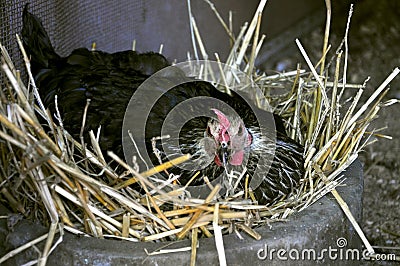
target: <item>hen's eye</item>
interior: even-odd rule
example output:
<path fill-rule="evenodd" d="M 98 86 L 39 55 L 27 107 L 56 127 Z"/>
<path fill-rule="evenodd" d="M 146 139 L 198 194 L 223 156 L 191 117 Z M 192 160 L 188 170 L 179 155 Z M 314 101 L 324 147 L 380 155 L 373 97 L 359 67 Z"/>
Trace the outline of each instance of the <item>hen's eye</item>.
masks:
<path fill-rule="evenodd" d="M 212 136 L 210 127 L 207 127 L 206 133 L 207 131 L 208 136 Z"/>
<path fill-rule="evenodd" d="M 242 135 L 244 131 L 243 128 L 243 126 L 240 126 L 238 130 L 238 134 L 237 132 L 238 135 Z"/>

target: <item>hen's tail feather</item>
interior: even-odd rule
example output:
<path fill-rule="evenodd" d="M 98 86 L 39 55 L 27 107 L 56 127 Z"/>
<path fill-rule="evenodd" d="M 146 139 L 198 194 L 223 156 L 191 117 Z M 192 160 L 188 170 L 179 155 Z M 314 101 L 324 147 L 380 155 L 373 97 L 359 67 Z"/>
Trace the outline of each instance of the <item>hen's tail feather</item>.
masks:
<path fill-rule="evenodd" d="M 55 51 L 52 45 L 48 35 L 40 20 L 34 15 L 28 11 L 29 4 L 26 4 L 23 13 L 23 19 L 22 38 L 24 46 L 28 54 L 31 58 L 31 69 L 34 76 L 42 69 L 48 68 L 51 62 L 55 62 L 61 58 Z"/>

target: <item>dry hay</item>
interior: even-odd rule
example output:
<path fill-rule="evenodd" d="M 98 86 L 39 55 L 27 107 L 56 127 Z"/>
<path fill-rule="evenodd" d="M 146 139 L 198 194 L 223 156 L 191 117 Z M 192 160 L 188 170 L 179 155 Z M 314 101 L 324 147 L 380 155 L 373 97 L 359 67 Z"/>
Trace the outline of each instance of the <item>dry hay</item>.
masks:
<path fill-rule="evenodd" d="M 219 202 L 215 200 L 221 186 L 210 187 L 209 197 L 200 200 L 188 197 L 184 188 L 166 190 L 151 179 L 152 175 L 165 169 L 168 163 L 139 174 L 110 151 L 109 155 L 127 171 L 121 176 L 106 162 L 92 131 L 90 140 L 74 140 L 63 127 L 61 115 L 53 116 L 43 107 L 31 74 L 27 85 L 23 83 L 6 50 L 2 47 L 2 69 L 7 79 L 1 91 L 0 119 L 1 123 L 0 138 L 1 161 L 0 190 L 2 201 L 27 218 L 38 219 L 50 227 L 49 233 L 35 242 L 47 239 L 40 263 L 45 264 L 47 256 L 54 243 L 55 234 L 64 230 L 74 233 L 102 238 L 118 238 L 133 241 L 168 241 L 192 237 L 192 247 L 196 247 L 199 236 L 216 237 L 220 261 L 225 260 L 221 235 L 225 233 L 244 232 L 257 239 L 261 237 L 253 228 L 268 223 L 289 219 L 291 214 L 305 209 L 327 193 L 332 193 L 356 228 L 368 250 L 374 252 L 335 187 L 344 182 L 340 173 L 355 160 L 359 151 L 372 142 L 374 136 L 387 137 L 367 129 L 381 107 L 392 104 L 394 100 L 383 102 L 387 85 L 400 71 L 396 68 L 364 104 L 358 102 L 366 84 L 356 85 L 346 83 L 347 67 L 347 29 L 341 46 L 327 64 L 330 12 L 329 1 L 327 1 L 327 21 L 323 49 L 323 58 L 314 66 L 300 42 L 295 40 L 311 72 L 299 68 L 295 71 L 269 76 L 257 73 L 254 63 L 265 36 L 259 36 L 260 19 L 266 2 L 262 0 L 251 23 L 243 26 L 238 36 L 234 36 L 233 32 L 222 19 L 211 3 L 207 0 L 231 38 L 232 48 L 226 64 L 239 67 L 250 76 L 262 89 L 274 111 L 284 118 L 290 136 L 305 146 L 306 174 L 301 181 L 301 186 L 297 194 L 272 206 L 260 206 L 251 203 L 251 190 Z M 192 39 L 200 46 L 200 55 L 205 59 L 209 58 L 192 15 L 191 21 Z M 138 181 L 145 193 L 139 194 L 127 185 Z M 5 260 L 33 243 L 29 244 L 4 256 L 0 262 Z M 354 92 L 352 97 L 344 99 L 344 91 L 350 89 Z M 38 115 L 48 121 L 46 126 L 40 125 Z M 163 211 L 162 205 L 168 202 L 173 207 Z M 28 73 L 30 66 L 26 55 L 24 55 Z M 345 102 L 351 103 L 347 112 L 343 106 Z M 175 188 L 171 181 L 163 186 Z M 328 69 L 333 69 L 333 77 L 328 76 Z M 284 93 L 276 94 L 276 88 L 283 89 Z M 189 157 L 177 158 L 183 162 Z M 194 248 L 192 258 L 197 254 Z"/>

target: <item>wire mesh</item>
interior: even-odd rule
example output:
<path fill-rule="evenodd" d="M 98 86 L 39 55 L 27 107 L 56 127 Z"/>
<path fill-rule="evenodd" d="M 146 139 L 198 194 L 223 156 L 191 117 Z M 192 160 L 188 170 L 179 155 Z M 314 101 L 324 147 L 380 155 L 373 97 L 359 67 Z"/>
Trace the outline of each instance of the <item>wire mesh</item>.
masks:
<path fill-rule="evenodd" d="M 49 35 L 56 52 L 65 57 L 74 49 L 82 47 L 90 48 L 95 41 L 98 49 L 107 52 L 113 52 L 131 49 L 133 40 L 137 40 L 136 47 L 139 52 L 159 51 L 160 45 L 164 46 L 164 54 L 171 61 L 175 60 L 182 61 L 186 59 L 186 53 L 192 50 L 192 45 L 188 20 L 187 1 L 177 0 L 162 1 L 152 0 L 101 0 L 97 1 L 89 0 L 72 0 L 68 1 L 58 0 L 22 0 L 0 0 L 0 40 L 11 54 L 14 62 L 20 67 L 20 52 L 16 44 L 15 34 L 20 33 L 22 26 L 22 13 L 25 3 L 30 2 L 30 11 L 41 19 L 45 28 Z M 192 9 L 204 42 L 209 53 L 219 52 L 221 58 L 228 54 L 229 38 L 212 11 L 204 1 L 192 1 Z M 226 21 L 231 6 L 223 0 L 215 1 L 220 4 L 222 9 L 221 13 Z M 239 19 L 233 20 L 234 28 L 238 31 L 243 21 Z M 238 12 L 242 10 L 242 6 L 233 1 L 232 8 Z M 251 14 L 253 9 L 249 8 L 246 13 Z M 251 0 L 253 6 L 256 1 Z"/>
<path fill-rule="evenodd" d="M 13 0 L 0 0 L 0 42 L 7 50 L 11 58 L 17 69 L 22 71 L 23 77 L 25 73 L 21 53 L 17 43 L 16 34 L 20 34 L 22 27 L 22 15 L 23 9 L 26 3 L 25 1 Z M 54 40 L 55 16 L 54 18 L 55 3 L 52 1 L 32 1 L 30 4 L 30 10 L 39 16 L 48 31 L 50 38 Z M 0 73 L 0 85 L 3 85 L 3 73 Z"/>
<path fill-rule="evenodd" d="M 129 50 L 132 46 L 132 41 L 138 37 L 136 36 L 141 34 L 140 27 L 146 23 L 146 18 L 153 15 L 150 7 L 154 1 L 137 0 L 133 1 L 115 1 L 111 0 L 95 1 L 86 0 L 82 1 L 54 1 L 38 0 L 36 1 L 29 1 L 29 10 L 40 18 L 57 52 L 62 56 L 66 56 L 74 49 L 80 47 L 90 47 L 93 42 L 96 42 L 98 48 L 104 51 L 113 52 L 121 50 Z M 12 0 L 0 0 L 0 42 L 8 51 L 16 67 L 24 73 L 24 68 L 20 50 L 16 40 L 16 34 L 20 34 L 22 27 L 22 14 L 26 1 Z"/>

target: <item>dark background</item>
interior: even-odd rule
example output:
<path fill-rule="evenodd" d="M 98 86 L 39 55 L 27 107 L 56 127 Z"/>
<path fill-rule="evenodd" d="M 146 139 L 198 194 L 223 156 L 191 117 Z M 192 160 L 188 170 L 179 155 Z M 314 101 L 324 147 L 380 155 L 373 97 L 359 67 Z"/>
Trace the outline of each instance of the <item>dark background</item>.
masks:
<path fill-rule="evenodd" d="M 377 246 L 376 252 L 395 253 L 399 255 L 400 239 L 400 155 L 400 108 L 399 103 L 389 107 L 382 107 L 378 117 L 368 130 L 386 128 L 378 133 L 392 136 L 392 140 L 379 138 L 378 142 L 367 147 L 360 155 L 364 168 L 363 216 L 361 226 L 372 245 Z M 354 10 L 350 25 L 349 38 L 349 55 L 347 77 L 348 83 L 362 84 L 369 75 L 370 79 L 361 100 L 364 102 L 391 72 L 396 67 L 400 67 L 400 1 L 392 0 L 375 1 L 370 0 L 355 1 Z M 267 54 L 260 67 L 268 72 L 279 66 L 284 66 L 286 70 L 291 70 L 296 68 L 297 63 L 301 63 L 305 68 L 305 62 L 293 41 L 298 35 L 312 62 L 317 62 L 321 56 L 322 45 L 324 30 L 324 22 L 303 34 L 290 33 L 288 43 L 281 52 L 278 51 L 272 54 Z M 332 18 L 332 25 L 330 42 L 332 46 L 331 56 L 339 45 L 344 35 L 350 3 L 343 6 L 335 7 Z M 397 76 L 390 84 L 391 89 L 385 99 L 400 99 L 400 76 Z M 347 95 L 351 95 L 356 92 L 348 91 Z M 339 1 L 332 1 L 334 5 Z M 277 40 L 281 42 L 278 35 Z"/>
<path fill-rule="evenodd" d="M 368 130 L 386 128 L 378 133 L 392 136 L 392 140 L 379 138 L 378 142 L 367 147 L 360 155 L 364 168 L 363 216 L 361 226 L 372 245 L 377 246 L 376 252 L 395 253 L 399 256 L 400 238 L 400 150 L 400 105 L 396 104 L 389 107 L 382 107 L 378 117 Z M 361 100 L 364 102 L 392 71 L 396 67 L 400 67 L 400 1 L 392 0 L 375 1 L 370 0 L 355 1 L 354 10 L 350 25 L 349 36 L 349 55 L 347 77 L 348 83 L 362 84 L 369 75 L 370 79 Z M 301 63 L 305 68 L 305 62 L 294 43 L 294 38 L 299 38 L 311 59 L 315 64 L 321 56 L 322 45 L 324 30 L 323 22 L 304 34 L 289 33 L 288 45 L 281 50 L 271 54 L 266 51 L 267 56 L 260 66 L 267 72 L 274 69 L 278 66 L 284 66 L 286 70 L 291 70 L 296 68 L 297 63 Z M 330 41 L 332 48 L 330 53 L 331 57 L 339 45 L 344 35 L 350 3 L 334 7 L 337 1 L 333 1 L 334 11 L 332 17 L 332 24 Z M 385 99 L 400 99 L 400 76 L 397 76 L 390 84 L 391 89 Z M 348 95 L 354 95 L 355 91 L 347 91 Z M 277 40 L 281 42 L 278 35 Z M 377 247 L 387 247 L 382 249 Z"/>

